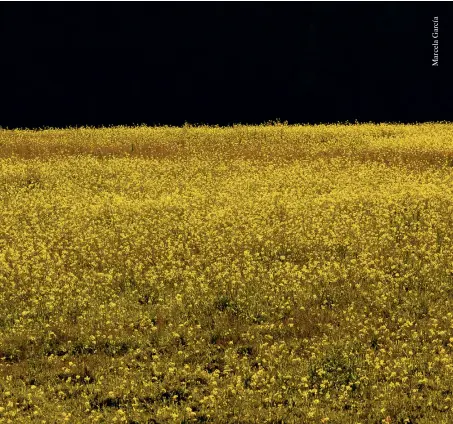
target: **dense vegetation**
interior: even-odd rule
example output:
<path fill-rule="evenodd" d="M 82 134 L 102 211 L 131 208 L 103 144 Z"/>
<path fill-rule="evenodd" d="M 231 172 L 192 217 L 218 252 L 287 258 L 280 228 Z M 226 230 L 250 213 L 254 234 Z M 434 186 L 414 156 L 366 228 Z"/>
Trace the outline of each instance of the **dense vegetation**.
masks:
<path fill-rule="evenodd" d="M 261 126 L 209 127 L 122 127 L 99 129 L 0 130 L 0 422 L 11 423 L 331 423 L 453 423 L 453 124 L 292 126 L 279 124 Z"/>

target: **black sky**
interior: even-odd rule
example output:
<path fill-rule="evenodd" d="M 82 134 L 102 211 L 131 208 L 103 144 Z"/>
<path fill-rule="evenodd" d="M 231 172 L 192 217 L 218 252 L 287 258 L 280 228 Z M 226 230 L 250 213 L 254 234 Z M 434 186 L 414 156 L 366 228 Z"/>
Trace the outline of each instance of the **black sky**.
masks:
<path fill-rule="evenodd" d="M 8 128 L 21 127 L 35 128 L 47 126 L 159 124 L 180 125 L 185 122 L 227 125 L 235 122 L 260 123 L 277 118 L 295 123 L 374 121 L 410 122 L 453 120 L 452 96 L 453 92 L 452 52 L 453 4 L 446 2 L 413 3 L 385 2 L 127 2 L 1 2 L 0 7 L 0 35 L 2 50 L 0 62 L 1 90 L 0 125 Z M 439 67 L 433 67 L 433 16 L 439 16 Z"/>

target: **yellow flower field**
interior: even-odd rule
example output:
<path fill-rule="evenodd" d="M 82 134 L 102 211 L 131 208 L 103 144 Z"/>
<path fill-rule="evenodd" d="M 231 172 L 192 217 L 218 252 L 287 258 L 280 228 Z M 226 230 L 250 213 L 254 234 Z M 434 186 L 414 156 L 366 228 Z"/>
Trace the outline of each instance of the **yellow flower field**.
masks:
<path fill-rule="evenodd" d="M 410 125 L 371 124 L 302 126 L 276 123 L 258 126 L 208 127 L 129 127 L 28 130 L 0 130 L 0 423 L 330 423 L 415 423 L 453 423 L 453 124 L 441 123 Z"/>

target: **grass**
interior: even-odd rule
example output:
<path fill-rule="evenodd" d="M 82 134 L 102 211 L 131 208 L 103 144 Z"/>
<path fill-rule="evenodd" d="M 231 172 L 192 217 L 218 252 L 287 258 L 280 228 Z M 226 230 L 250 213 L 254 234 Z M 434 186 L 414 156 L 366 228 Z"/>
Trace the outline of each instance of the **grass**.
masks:
<path fill-rule="evenodd" d="M 453 423 L 453 125 L 445 123 L 410 125 L 348 125 L 292 126 L 278 123 L 274 125 L 226 127 L 122 127 L 95 129 L 0 130 L 0 422 L 11 423 L 340 423 Z"/>

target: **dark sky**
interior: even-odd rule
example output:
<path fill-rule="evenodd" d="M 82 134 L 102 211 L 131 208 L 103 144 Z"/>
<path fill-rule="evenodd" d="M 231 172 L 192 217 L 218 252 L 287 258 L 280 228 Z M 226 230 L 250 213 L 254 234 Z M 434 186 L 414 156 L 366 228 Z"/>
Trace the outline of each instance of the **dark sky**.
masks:
<path fill-rule="evenodd" d="M 453 83 L 452 54 L 453 4 L 446 2 L 378 2 L 127 2 L 1 2 L 0 6 L 1 74 L 0 126 L 37 128 L 46 126 L 159 124 L 180 125 L 186 122 L 226 125 L 237 122 L 260 123 L 277 118 L 295 123 L 374 121 L 408 122 L 438 120 L 453 120 Z M 439 17 L 439 67 L 432 66 L 434 15 Z"/>

